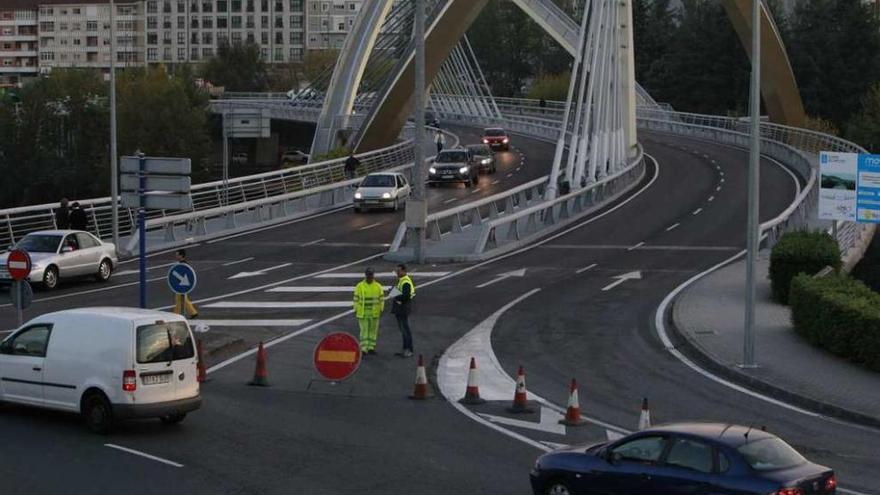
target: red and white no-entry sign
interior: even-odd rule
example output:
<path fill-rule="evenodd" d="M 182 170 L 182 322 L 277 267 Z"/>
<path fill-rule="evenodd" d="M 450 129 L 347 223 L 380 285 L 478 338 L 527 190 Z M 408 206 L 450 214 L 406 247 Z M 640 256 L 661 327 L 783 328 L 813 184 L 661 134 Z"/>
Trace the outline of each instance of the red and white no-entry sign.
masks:
<path fill-rule="evenodd" d="M 336 381 L 344 380 L 354 374 L 361 362 L 361 354 L 358 340 L 348 333 L 338 332 L 327 335 L 321 340 L 315 348 L 313 360 L 316 371 L 327 380 Z"/>
<path fill-rule="evenodd" d="M 30 274 L 32 267 L 31 259 L 28 253 L 22 250 L 12 250 L 8 256 L 7 261 L 7 269 L 12 279 L 16 281 L 21 281 L 26 279 Z"/>

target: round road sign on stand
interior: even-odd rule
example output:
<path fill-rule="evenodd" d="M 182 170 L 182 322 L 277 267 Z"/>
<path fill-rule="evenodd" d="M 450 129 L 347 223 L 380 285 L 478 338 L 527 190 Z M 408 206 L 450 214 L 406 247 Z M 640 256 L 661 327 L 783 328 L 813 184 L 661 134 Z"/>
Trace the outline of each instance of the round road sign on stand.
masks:
<path fill-rule="evenodd" d="M 28 309 L 31 305 L 33 301 L 33 291 L 31 286 L 29 283 L 19 280 L 10 292 L 12 306 L 17 309 L 22 310 Z"/>
<path fill-rule="evenodd" d="M 12 250 L 8 256 L 7 261 L 7 269 L 12 279 L 16 281 L 21 281 L 27 279 L 31 271 L 32 267 L 31 259 L 28 253 L 23 250 Z"/>
<path fill-rule="evenodd" d="M 338 332 L 329 334 L 320 341 L 314 351 L 313 362 L 317 372 L 326 379 L 334 382 L 345 380 L 355 373 L 361 362 L 360 346 L 358 340 L 348 333 Z"/>
<path fill-rule="evenodd" d="M 177 263 L 171 267 L 168 273 L 167 280 L 169 286 L 172 291 L 177 294 L 187 294 L 193 291 L 197 283 L 197 278 L 194 269 L 189 265 L 185 263 Z"/>

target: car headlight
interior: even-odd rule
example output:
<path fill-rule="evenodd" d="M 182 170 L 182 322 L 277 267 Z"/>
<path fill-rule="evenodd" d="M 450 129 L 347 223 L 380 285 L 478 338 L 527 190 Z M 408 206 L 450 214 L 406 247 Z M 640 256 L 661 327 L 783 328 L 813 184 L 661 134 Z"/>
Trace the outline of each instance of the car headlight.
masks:
<path fill-rule="evenodd" d="M 484 144 L 488 144 L 489 142 L 489 140 L 485 138 L 482 140 Z"/>
<path fill-rule="evenodd" d="M 357 192 L 354 194 L 354 198 L 357 199 L 362 199 L 363 196 L 361 192 Z"/>
<path fill-rule="evenodd" d="M 504 142 L 505 144 L 509 142 L 509 138 L 504 138 L 503 140 L 503 144 Z"/>
<path fill-rule="evenodd" d="M 469 170 L 468 167 L 465 166 L 460 168 L 459 171 L 462 174 L 466 174 L 468 171 Z"/>
<path fill-rule="evenodd" d="M 484 159 L 480 162 L 485 165 L 491 163 L 491 159 Z"/>
<path fill-rule="evenodd" d="M 391 194 L 387 192 L 385 193 L 383 193 L 382 196 L 383 199 L 391 199 Z"/>
<path fill-rule="evenodd" d="M 436 168 L 434 167 L 430 167 L 429 169 L 429 173 L 432 174 L 436 174 Z"/>

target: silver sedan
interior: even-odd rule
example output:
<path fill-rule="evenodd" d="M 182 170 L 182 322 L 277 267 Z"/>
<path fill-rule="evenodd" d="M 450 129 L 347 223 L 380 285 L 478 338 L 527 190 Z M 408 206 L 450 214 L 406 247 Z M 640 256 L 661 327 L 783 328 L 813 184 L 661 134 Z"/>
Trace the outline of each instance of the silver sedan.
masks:
<path fill-rule="evenodd" d="M 33 283 L 40 283 L 46 289 L 54 289 L 61 279 L 88 276 L 92 276 L 102 282 L 108 281 L 117 262 L 115 246 L 102 241 L 88 232 L 71 230 L 49 230 L 30 233 L 20 240 L 13 248 L 27 251 L 31 258 L 32 268 L 28 280 Z M 8 253 L 3 253 L 0 257 L 0 283 L 11 281 L 7 266 Z"/>

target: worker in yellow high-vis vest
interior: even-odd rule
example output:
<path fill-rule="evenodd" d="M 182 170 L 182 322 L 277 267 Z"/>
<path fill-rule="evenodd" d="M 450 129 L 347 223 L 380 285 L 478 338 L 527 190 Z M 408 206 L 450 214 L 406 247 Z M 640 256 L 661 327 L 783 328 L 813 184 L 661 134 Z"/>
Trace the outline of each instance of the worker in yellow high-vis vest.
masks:
<path fill-rule="evenodd" d="M 359 324 L 360 334 L 360 345 L 362 353 L 376 355 L 376 346 L 378 337 L 379 321 L 384 308 L 384 288 L 375 278 L 374 270 L 368 267 L 365 272 L 365 279 L 358 283 L 354 290 L 353 303 L 355 314 Z"/>
<path fill-rule="evenodd" d="M 395 315 L 402 338 L 402 350 L 395 355 L 402 357 L 409 357 L 413 356 L 413 344 L 412 335 L 408 319 L 412 309 L 412 302 L 416 292 L 414 283 L 412 279 L 407 273 L 406 265 L 398 264 L 395 272 L 398 278 L 398 282 L 394 293 L 393 304 L 391 313 Z"/>

